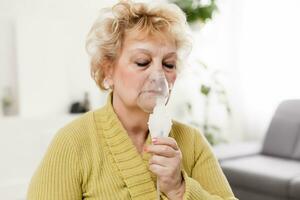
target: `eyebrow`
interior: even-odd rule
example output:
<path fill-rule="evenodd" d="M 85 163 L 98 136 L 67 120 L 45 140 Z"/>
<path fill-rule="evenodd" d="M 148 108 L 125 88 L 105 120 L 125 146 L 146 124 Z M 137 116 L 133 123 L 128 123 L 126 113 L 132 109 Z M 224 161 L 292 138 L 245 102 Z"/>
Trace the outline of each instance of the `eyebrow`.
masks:
<path fill-rule="evenodd" d="M 137 51 L 142 52 L 148 54 L 152 54 L 152 52 L 146 49 L 142 48 L 137 48 L 129 51 L 132 52 L 136 52 Z M 165 55 L 167 56 L 169 56 L 167 57 L 174 55 L 177 57 L 177 53 L 175 52 L 170 52 Z"/>

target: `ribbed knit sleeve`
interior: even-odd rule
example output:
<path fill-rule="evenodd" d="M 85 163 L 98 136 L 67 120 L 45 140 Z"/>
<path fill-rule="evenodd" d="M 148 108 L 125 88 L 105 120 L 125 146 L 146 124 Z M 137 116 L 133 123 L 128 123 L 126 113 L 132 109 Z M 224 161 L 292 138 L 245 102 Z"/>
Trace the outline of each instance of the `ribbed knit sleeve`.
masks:
<path fill-rule="evenodd" d="M 66 130 L 61 130 L 56 136 L 53 140 L 48 149 L 47 152 L 32 179 L 28 190 L 27 197 L 28 200 L 76 200 L 82 199 L 81 183 L 79 162 L 78 153 L 74 147 L 74 142 L 70 136 L 70 132 Z"/>
<path fill-rule="evenodd" d="M 213 153 L 211 148 L 206 139 L 199 133 L 195 130 L 194 139 L 194 146 L 195 164 L 191 171 L 191 177 L 189 177 L 183 169 L 183 178 L 184 176 L 186 190 L 184 196 L 184 200 L 194 200 L 198 199 L 209 200 L 236 200 L 232 192 L 228 182 L 219 165 L 218 161 Z"/>

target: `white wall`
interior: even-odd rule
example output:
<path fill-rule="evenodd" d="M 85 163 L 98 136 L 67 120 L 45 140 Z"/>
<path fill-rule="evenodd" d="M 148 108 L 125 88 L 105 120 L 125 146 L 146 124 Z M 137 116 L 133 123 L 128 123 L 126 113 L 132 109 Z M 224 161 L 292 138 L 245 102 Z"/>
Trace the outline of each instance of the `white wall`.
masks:
<path fill-rule="evenodd" d="M 17 68 L 16 63 L 16 51 L 15 32 L 15 28 L 13 25 L 13 21 L 11 18 L 7 17 L 0 17 L 0 98 L 7 93 L 11 93 L 14 99 L 17 99 L 17 79 L 16 72 Z M 18 102 L 15 102 L 12 107 L 11 113 L 16 113 L 18 109 Z M 1 115 L 1 110 L 2 106 L 0 106 L 0 117 Z"/>
<path fill-rule="evenodd" d="M 82 100 L 84 91 L 89 91 L 92 101 L 92 105 L 95 107 L 103 104 L 104 98 L 91 79 L 89 73 L 89 61 L 84 46 L 86 34 L 97 15 L 98 10 L 102 7 L 112 4 L 115 1 L 72 1 L 68 0 L 60 1 L 26 1 L 14 0 L 12 1 L 0 0 L 0 53 L 0 92 L 6 85 L 11 86 L 19 102 L 16 102 L 16 106 L 19 105 L 18 113 L 22 116 L 40 116 L 61 114 L 67 112 L 69 106 L 72 101 Z"/>
<path fill-rule="evenodd" d="M 196 47 L 191 56 L 196 57 L 204 62 L 210 67 L 223 70 L 227 75 L 227 80 L 226 85 L 229 91 L 231 103 L 234 112 L 232 124 L 229 130 L 233 133 L 228 133 L 230 137 L 241 139 L 262 139 L 267 129 L 272 116 L 278 104 L 285 99 L 296 98 L 300 98 L 300 92 L 299 88 L 300 82 L 299 76 L 300 72 L 300 62 L 299 58 L 300 46 L 300 28 L 299 23 L 300 15 L 299 11 L 300 7 L 300 1 L 294 0 L 281 1 L 279 0 L 267 0 L 263 1 L 255 0 L 227 0 L 218 2 L 219 10 L 212 21 L 206 24 L 200 32 L 196 32 Z M 199 108 L 200 112 L 204 108 Z"/>
<path fill-rule="evenodd" d="M 300 15 L 299 11 L 300 7 L 300 1 L 294 0 L 288 0 L 284 1 L 276 0 L 266 0 L 262 1 L 256 0 L 244 0 L 242 6 L 242 10 L 241 14 L 242 22 L 239 26 L 241 31 L 239 38 L 239 50 L 237 56 L 242 88 L 242 95 L 244 99 L 245 120 L 246 124 L 245 129 L 247 133 L 250 137 L 260 137 L 265 131 L 276 106 L 280 101 L 290 98 L 300 98 L 300 92 L 299 88 L 300 82 L 299 76 L 300 72 L 299 68 L 300 66 L 299 54 L 300 50 L 300 28 L 299 23 Z"/>
<path fill-rule="evenodd" d="M 174 111 L 179 120 L 191 118 L 190 114 L 183 111 L 185 102 L 189 101 L 193 103 L 194 108 L 194 114 L 193 119 L 201 123 L 203 121 L 204 103 L 199 91 L 199 83 L 209 83 L 208 77 L 200 69 L 198 61 L 205 63 L 211 71 L 220 70 L 224 75 L 222 81 L 227 90 L 230 103 L 232 109 L 232 113 L 231 117 L 227 117 L 223 106 L 215 101 L 211 100 L 210 122 L 218 126 L 222 129 L 221 133 L 230 141 L 243 139 L 244 127 L 244 115 L 243 111 L 244 103 L 241 94 L 239 67 L 237 63 L 237 55 L 240 30 L 241 18 L 236 16 L 241 16 L 241 1 L 237 0 L 218 1 L 218 7 L 219 11 L 214 15 L 213 20 L 208 21 L 204 26 L 198 23 L 192 25 L 194 43 L 193 44 L 193 50 L 191 53 L 188 66 L 184 72 L 179 78 L 175 86 L 175 95 L 177 99 L 171 99 L 171 105 L 174 101 L 174 106 L 171 107 L 171 111 Z"/>

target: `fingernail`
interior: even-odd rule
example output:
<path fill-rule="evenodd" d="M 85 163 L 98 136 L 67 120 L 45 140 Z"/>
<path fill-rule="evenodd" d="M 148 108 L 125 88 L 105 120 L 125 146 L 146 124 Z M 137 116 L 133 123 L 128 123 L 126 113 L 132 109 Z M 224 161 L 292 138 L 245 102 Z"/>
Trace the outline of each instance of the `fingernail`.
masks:
<path fill-rule="evenodd" d="M 152 143 L 154 143 L 154 145 L 157 141 L 157 138 L 155 137 L 153 138 L 152 139 Z"/>
<path fill-rule="evenodd" d="M 147 152 L 147 146 L 144 146 L 143 149 L 144 152 Z"/>

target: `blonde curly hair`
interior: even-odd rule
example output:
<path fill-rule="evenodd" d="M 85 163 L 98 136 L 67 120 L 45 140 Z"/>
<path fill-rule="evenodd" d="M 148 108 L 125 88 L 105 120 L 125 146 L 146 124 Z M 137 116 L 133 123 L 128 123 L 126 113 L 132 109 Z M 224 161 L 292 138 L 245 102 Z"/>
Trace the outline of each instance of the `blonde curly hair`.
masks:
<path fill-rule="evenodd" d="M 100 88 L 104 90 L 106 89 L 103 85 L 103 81 L 105 77 L 105 70 L 109 67 L 113 67 L 107 63 L 112 64 L 116 59 L 121 48 L 125 33 L 132 31 L 139 31 L 144 34 L 148 35 L 157 34 L 169 34 L 175 42 L 178 55 L 178 60 L 176 66 L 180 68 L 182 59 L 184 57 L 189 53 L 191 48 L 190 33 L 185 14 L 177 5 L 169 3 L 162 3 L 158 4 L 148 3 L 135 3 L 131 1 L 124 1 L 124 0 L 111 7 L 101 9 L 99 15 L 88 34 L 86 42 L 86 50 L 90 56 L 91 74 L 92 77 Z"/>

